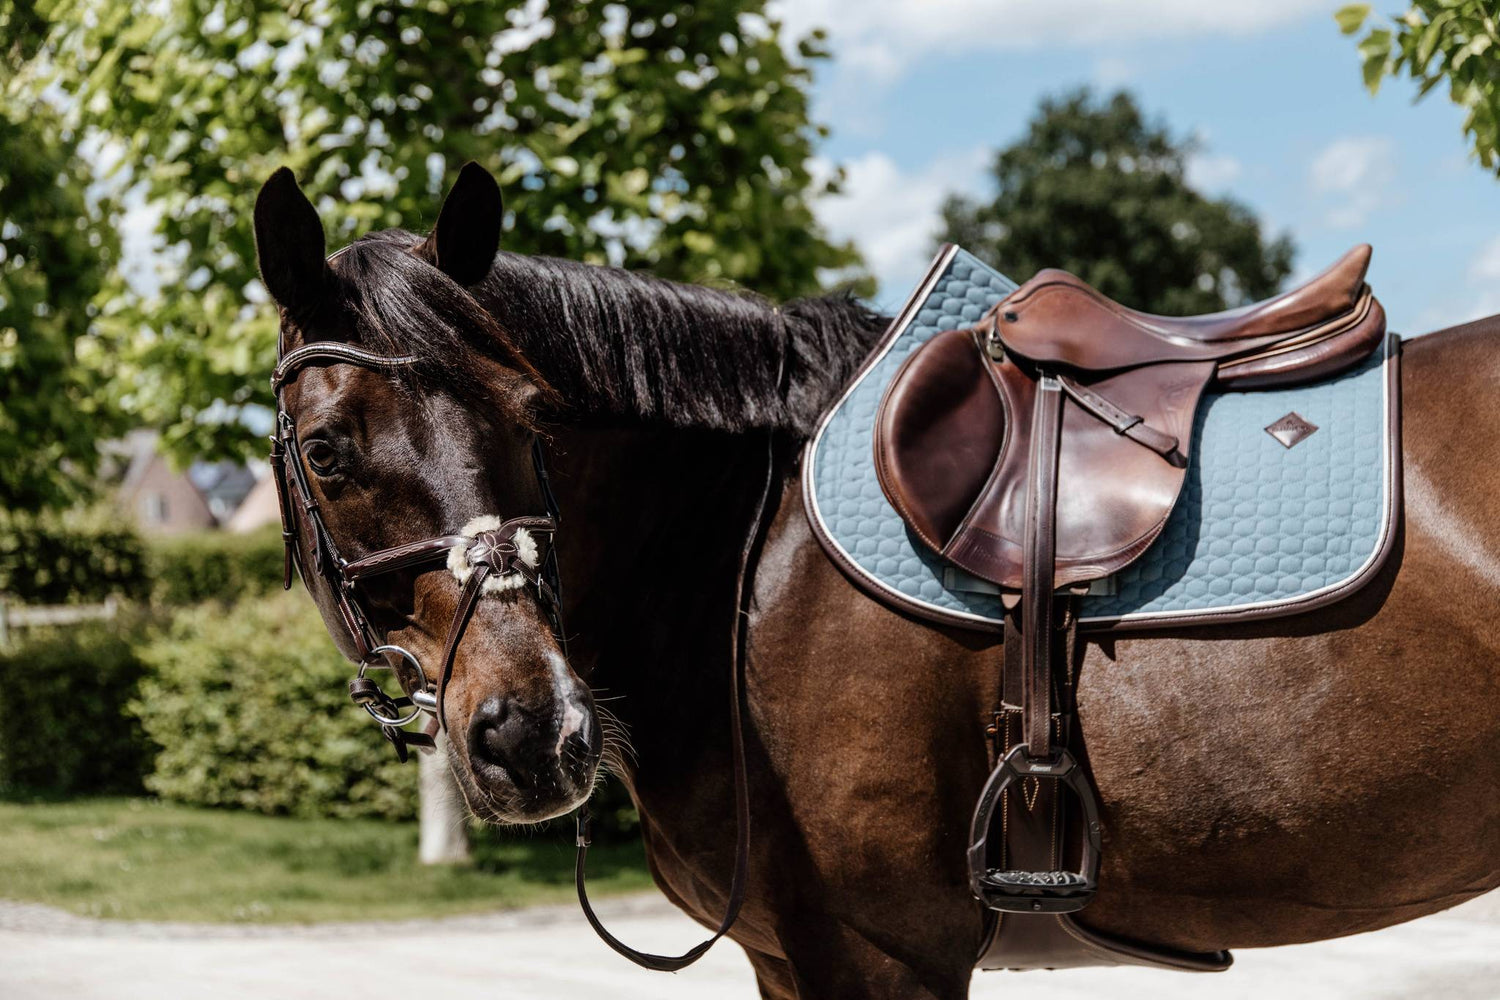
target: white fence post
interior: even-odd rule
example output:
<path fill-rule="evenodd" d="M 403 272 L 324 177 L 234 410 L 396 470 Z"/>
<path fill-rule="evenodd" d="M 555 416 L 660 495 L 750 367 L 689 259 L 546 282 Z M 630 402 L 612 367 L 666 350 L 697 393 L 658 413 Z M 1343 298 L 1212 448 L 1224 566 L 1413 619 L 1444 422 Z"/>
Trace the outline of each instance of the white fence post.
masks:
<path fill-rule="evenodd" d="M 417 753 L 419 765 L 419 861 L 426 865 L 460 863 L 469 859 L 468 825 L 469 815 L 460 790 L 449 768 L 446 752 L 446 735 L 439 732 L 436 751 L 430 754 Z"/>
<path fill-rule="evenodd" d="M 11 604 L 0 596 L 0 648 L 4 648 L 9 640 L 11 631 L 27 627 L 73 625 L 88 621 L 111 620 L 117 616 L 120 604 L 119 599 L 112 595 L 99 604 L 25 606 Z"/>

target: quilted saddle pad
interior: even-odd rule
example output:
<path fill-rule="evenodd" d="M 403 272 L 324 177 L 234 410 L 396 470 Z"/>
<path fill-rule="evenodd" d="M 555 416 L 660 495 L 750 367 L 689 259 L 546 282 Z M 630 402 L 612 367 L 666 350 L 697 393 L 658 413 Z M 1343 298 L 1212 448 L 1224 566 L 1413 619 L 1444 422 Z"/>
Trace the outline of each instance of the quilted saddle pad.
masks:
<path fill-rule="evenodd" d="M 1198 409 L 1192 463 L 1181 495 L 1160 537 L 1140 559 L 1108 580 L 1098 582 L 1080 604 L 1081 623 L 1089 629 L 1170 627 L 1260 619 L 1310 610 L 1345 597 L 1375 575 L 1392 545 L 1400 511 L 1399 340 L 1394 336 L 1362 366 L 1335 379 L 1297 388 L 1208 394 Z M 1000 597 L 995 586 L 961 572 L 916 540 L 880 491 L 871 441 L 876 411 L 890 380 L 909 354 L 939 332 L 972 324 L 1017 285 L 957 246 L 944 246 L 919 286 L 841 398 L 829 409 L 805 451 L 802 472 L 806 513 L 824 549 L 857 585 L 882 601 L 931 621 L 992 630 L 1002 625 Z"/>

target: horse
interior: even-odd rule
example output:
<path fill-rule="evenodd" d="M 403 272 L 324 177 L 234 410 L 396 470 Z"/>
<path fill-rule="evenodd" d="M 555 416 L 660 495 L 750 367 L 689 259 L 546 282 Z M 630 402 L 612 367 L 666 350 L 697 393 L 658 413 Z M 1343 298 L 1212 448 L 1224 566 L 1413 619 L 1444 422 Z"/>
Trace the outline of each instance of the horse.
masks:
<path fill-rule="evenodd" d="M 751 295 L 502 250 L 501 192 L 486 171 L 470 164 L 449 192 L 429 236 L 391 229 L 359 238 L 328 264 L 318 215 L 284 168 L 265 183 L 255 209 L 258 262 L 288 345 L 340 343 L 415 360 L 399 373 L 336 365 L 309 368 L 285 390 L 310 488 L 333 540 L 353 556 L 452 531 L 478 514 L 534 512 L 541 502 L 528 455 L 541 434 L 551 457 L 566 635 L 557 636 L 532 589 L 517 587 L 476 603 L 444 693 L 448 761 L 475 815 L 500 823 L 534 823 L 580 806 L 606 760 L 637 804 L 651 876 L 669 900 L 710 928 L 726 906 L 735 865 L 735 631 L 743 618 L 743 757 L 752 828 L 745 904 L 728 935 L 747 952 L 763 997 L 966 997 L 987 917 L 968 889 L 964 839 L 974 802 L 991 768 L 984 727 L 999 699 L 1000 655 L 995 637 L 920 623 L 865 595 L 826 558 L 802 514 L 799 449 L 887 322 L 847 296 L 773 304 Z M 1105 850 L 1099 892 L 1079 920 L 1096 930 L 1191 951 L 1299 943 L 1371 930 L 1448 908 L 1500 885 L 1500 662 L 1489 615 L 1500 606 L 1500 405 L 1500 316 L 1406 341 L 1402 372 L 1405 512 L 1393 554 L 1377 578 L 1337 606 L 1276 622 L 1087 639 L 1076 695 L 1103 817 Z M 425 664 L 439 660 L 461 588 L 441 566 L 383 574 L 365 591 L 374 626 Z M 327 583 L 308 582 L 336 641 L 353 657 Z"/>

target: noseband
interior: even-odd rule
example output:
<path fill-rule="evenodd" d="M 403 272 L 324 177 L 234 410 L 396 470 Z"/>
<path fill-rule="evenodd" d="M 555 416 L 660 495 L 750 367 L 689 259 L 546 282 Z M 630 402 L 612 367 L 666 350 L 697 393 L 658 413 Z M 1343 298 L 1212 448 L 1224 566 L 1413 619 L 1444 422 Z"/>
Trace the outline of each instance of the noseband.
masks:
<path fill-rule="evenodd" d="M 315 342 L 280 355 L 270 382 L 277 401 L 270 462 L 278 494 L 285 550 L 284 587 L 290 589 L 294 564 L 311 593 L 313 575 L 321 576 L 333 596 L 343 627 L 359 657 L 358 673 L 349 684 L 349 696 L 375 720 L 404 763 L 410 746 L 433 748 L 438 726 L 446 728 L 444 697 L 461 641 L 477 604 L 485 595 L 531 586 L 560 645 L 564 643 L 561 615 L 560 581 L 553 538 L 558 524 L 558 508 L 549 483 L 540 439 L 532 443 L 533 469 L 546 510 L 545 516 L 478 517 L 458 532 L 380 550 L 352 562 L 343 558 L 332 540 L 304 469 L 294 420 L 286 409 L 283 393 L 303 369 L 315 365 L 350 365 L 380 372 L 398 371 L 416 364 L 416 356 L 384 356 L 338 342 Z M 431 674 L 409 649 L 383 641 L 361 603 L 361 588 L 368 580 L 399 571 L 446 566 L 464 587 L 447 633 L 441 668 Z M 392 698 L 367 674 L 386 669 L 394 671 L 405 695 Z M 433 719 L 424 732 L 404 729 L 425 714 Z M 298 538 L 309 546 L 312 565 L 305 565 Z M 398 669 L 389 657 L 398 657 L 405 669 Z"/>

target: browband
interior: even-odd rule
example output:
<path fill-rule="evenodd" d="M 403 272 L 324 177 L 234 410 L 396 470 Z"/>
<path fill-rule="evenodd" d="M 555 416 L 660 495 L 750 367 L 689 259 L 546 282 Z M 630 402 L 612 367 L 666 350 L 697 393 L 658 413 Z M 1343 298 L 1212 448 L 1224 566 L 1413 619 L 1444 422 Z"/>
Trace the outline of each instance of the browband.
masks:
<path fill-rule="evenodd" d="M 275 393 L 302 368 L 318 362 L 333 364 L 346 363 L 377 370 L 392 370 L 415 365 L 419 359 L 417 355 L 386 356 L 336 341 L 318 341 L 295 349 L 280 359 L 271 376 L 271 387 Z"/>

